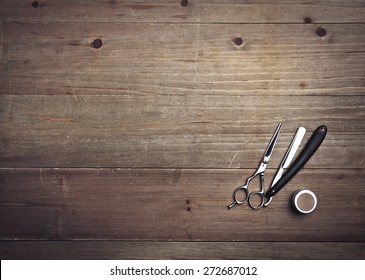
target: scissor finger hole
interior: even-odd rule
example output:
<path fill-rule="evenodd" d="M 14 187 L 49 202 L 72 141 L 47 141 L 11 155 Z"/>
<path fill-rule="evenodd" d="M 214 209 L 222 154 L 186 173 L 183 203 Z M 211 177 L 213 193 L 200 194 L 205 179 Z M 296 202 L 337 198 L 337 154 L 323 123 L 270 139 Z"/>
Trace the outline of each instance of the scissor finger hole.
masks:
<path fill-rule="evenodd" d="M 252 208 L 256 209 L 261 208 L 264 202 L 263 199 L 264 199 L 262 194 L 260 193 L 251 193 L 249 199 L 249 203 Z"/>
<path fill-rule="evenodd" d="M 239 203 L 244 203 L 248 198 L 248 194 L 246 189 L 238 189 L 234 194 L 234 196 L 235 200 Z"/>

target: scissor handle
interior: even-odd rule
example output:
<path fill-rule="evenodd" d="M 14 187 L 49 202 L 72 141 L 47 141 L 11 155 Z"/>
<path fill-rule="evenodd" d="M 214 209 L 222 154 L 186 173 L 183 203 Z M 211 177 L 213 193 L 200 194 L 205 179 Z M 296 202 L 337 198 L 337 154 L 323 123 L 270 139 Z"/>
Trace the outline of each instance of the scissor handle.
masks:
<path fill-rule="evenodd" d="M 256 210 L 262 208 L 265 202 L 264 184 L 264 173 L 262 172 L 259 177 L 260 177 L 260 191 L 256 192 L 251 192 L 248 198 L 248 204 L 249 204 L 251 208 L 256 209 Z M 252 203 L 252 198 L 255 196 L 259 196 L 260 198 L 260 204 L 258 205 L 256 205 Z"/>
<path fill-rule="evenodd" d="M 229 209 L 233 207 L 234 205 L 239 204 L 237 205 L 242 204 L 248 201 L 249 196 L 248 191 L 247 184 L 244 185 L 239 187 L 235 189 L 235 191 L 233 193 L 233 197 L 234 201 L 228 206 Z M 237 197 L 237 193 L 240 191 L 242 191 L 243 192 L 245 196 L 243 200 L 241 200 Z"/>
<path fill-rule="evenodd" d="M 256 209 L 256 210 L 262 208 L 265 203 L 265 197 L 266 199 L 264 192 L 260 192 L 262 191 L 258 192 L 254 192 L 250 193 L 248 200 L 248 204 L 249 204 L 251 208 Z M 252 198 L 255 196 L 259 196 L 260 198 L 260 204 L 258 205 L 256 205 L 252 203 Z"/>

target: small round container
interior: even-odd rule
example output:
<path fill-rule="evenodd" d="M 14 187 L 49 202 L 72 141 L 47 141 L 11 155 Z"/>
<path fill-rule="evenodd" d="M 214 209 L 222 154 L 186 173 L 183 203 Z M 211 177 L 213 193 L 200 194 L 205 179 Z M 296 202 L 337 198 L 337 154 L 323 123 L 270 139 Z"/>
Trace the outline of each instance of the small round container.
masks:
<path fill-rule="evenodd" d="M 315 195 L 312 191 L 308 190 L 301 190 L 296 192 L 295 192 L 292 197 L 292 202 L 293 206 L 299 213 L 306 214 L 313 212 L 317 205 L 317 199 Z"/>

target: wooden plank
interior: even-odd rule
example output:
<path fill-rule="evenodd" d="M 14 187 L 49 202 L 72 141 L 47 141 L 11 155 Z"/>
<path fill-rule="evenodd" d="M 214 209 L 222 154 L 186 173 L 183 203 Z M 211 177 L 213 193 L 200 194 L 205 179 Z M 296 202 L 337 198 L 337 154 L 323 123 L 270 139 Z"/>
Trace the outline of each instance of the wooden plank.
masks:
<path fill-rule="evenodd" d="M 262 96 L 273 95 L 364 95 L 365 32 L 363 24 L 305 25 L 290 25 L 286 24 L 268 25 L 205 24 L 89 24 L 85 23 L 69 24 L 64 23 L 46 24 L 14 24 L 2 24 L 2 57 L 0 61 L 0 94 L 87 94 L 91 95 L 100 94 L 197 94 L 254 95 Z M 102 47 L 96 50 L 92 45 L 93 41 L 99 37 L 102 41 Z M 326 36 L 321 37 L 316 34 L 319 27 L 327 29 Z M 239 47 L 234 42 L 236 38 L 242 38 L 243 42 Z"/>
<path fill-rule="evenodd" d="M 229 210 L 227 206 L 232 200 L 232 192 L 254 170 L 142 169 L 55 169 L 0 169 L 0 239 L 5 240 L 86 240 L 146 240 L 177 241 L 181 240 L 212 241 L 344 241 L 352 242 L 365 241 L 364 200 L 365 169 L 325 169 L 303 170 L 277 195 L 268 209 L 252 210 L 246 204 Z M 315 192 L 319 201 L 317 209 L 312 214 L 305 216 L 298 215 L 291 209 L 289 201 L 293 192 L 304 187 Z M 266 179 L 268 183 L 274 174 L 274 170 L 267 170 Z M 251 189 L 259 188 L 255 179 Z"/>
<path fill-rule="evenodd" d="M 98 260 L 101 259 L 121 259 L 125 260 L 138 259 L 239 259 L 245 260 L 260 259 L 271 259 L 324 260 L 344 260 L 365 259 L 365 243 L 343 242 L 141 242 L 105 241 L 101 242 L 89 241 L 80 241 L 76 242 L 58 241 L 2 241 L 0 244 L 0 256 L 2 260 L 23 259 L 28 259 L 46 260 L 55 259 L 59 260 L 70 259 Z"/>
<path fill-rule="evenodd" d="M 252 1 L 217 1 L 195 0 L 182 7 L 179 0 L 139 1 L 4 0 L 0 6 L 0 168 L 0 254 L 2 258 L 138 259 L 142 258 L 223 259 L 361 259 L 365 259 L 364 178 L 363 159 L 365 155 L 364 88 L 365 39 L 364 26 L 364 0 L 303 2 L 298 0 Z M 284 126 L 266 176 L 269 184 L 297 126 L 303 125 L 309 130 L 305 140 L 320 123 L 328 126 L 329 134 L 318 152 L 290 184 L 276 197 L 269 209 L 253 210 L 246 205 L 227 210 L 233 191 L 255 168 L 278 122 L 283 122 Z M 311 188 L 318 196 L 319 204 L 315 213 L 304 217 L 294 214 L 289 204 L 291 193 L 300 188 Z M 92 45 L 95 39 L 101 39 L 102 47 L 98 50 Z M 237 38 L 242 38 L 242 44 L 237 45 Z"/>
<path fill-rule="evenodd" d="M 298 0 L 288 1 L 284 0 L 266 1 L 239 1 L 235 0 L 223 1 L 215 1 L 199 0 L 189 1 L 187 6 L 182 6 L 180 0 L 138 1 L 105 1 L 89 0 L 85 2 L 81 1 L 61 0 L 46 1 L 42 0 L 37 1 L 19 0 L 3 0 L 0 9 L 0 17 L 2 21 L 41 22 L 157 22 L 170 22 L 232 23 L 303 23 L 305 18 L 310 17 L 312 22 L 364 22 L 364 2 L 360 0 L 350 0 L 346 1 L 336 0 L 326 1 L 322 0 L 305 2 Z"/>
<path fill-rule="evenodd" d="M 306 166 L 310 168 L 361 168 L 365 152 L 364 98 L 360 96 L 345 97 L 341 96 L 328 97 L 324 96 L 268 96 L 264 98 L 252 96 L 198 95 L 175 95 L 171 96 L 162 94 L 158 96 L 143 95 L 89 96 L 43 96 L 4 95 L 0 96 L 0 166 L 5 167 L 147 167 L 180 168 L 256 168 L 259 161 L 278 123 L 282 121 L 284 125 L 270 164 L 270 168 L 276 168 L 283 156 L 297 128 L 302 125 L 306 127 L 308 132 L 302 146 L 317 126 L 325 123 L 328 127 L 328 135 L 319 150 Z"/>

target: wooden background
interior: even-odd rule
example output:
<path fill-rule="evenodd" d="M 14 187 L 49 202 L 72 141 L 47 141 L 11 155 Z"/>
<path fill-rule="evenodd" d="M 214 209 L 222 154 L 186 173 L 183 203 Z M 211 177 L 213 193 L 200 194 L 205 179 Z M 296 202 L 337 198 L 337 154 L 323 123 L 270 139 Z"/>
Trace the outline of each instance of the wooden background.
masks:
<path fill-rule="evenodd" d="M 365 172 L 364 167 L 365 147 L 365 82 L 365 2 L 361 0 L 304 1 L 268 0 L 235 1 L 179 0 L 140 1 L 2 0 L 0 8 L 0 254 L 2 259 L 157 259 L 161 258 L 202 259 L 365 259 Z M 324 124 L 328 126 L 328 135 L 318 151 L 305 167 L 274 199 L 270 207 L 256 211 L 245 205 L 228 210 L 233 191 L 254 171 L 279 121 L 284 124 L 266 174 L 266 184 L 270 183 L 297 127 L 307 127 L 306 141 L 317 126 Z M 289 204 L 291 193 L 304 187 L 316 192 L 319 202 L 317 210 L 306 217 L 295 214 Z M 257 181 L 250 190 L 258 188 Z"/>

